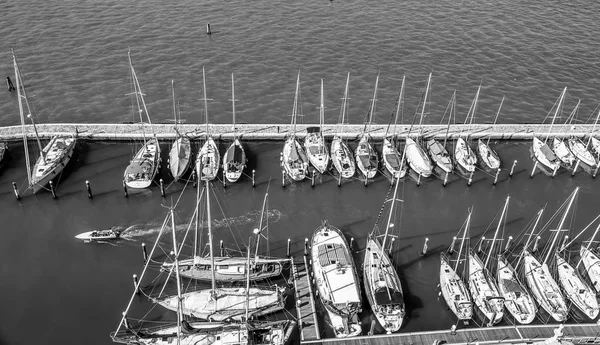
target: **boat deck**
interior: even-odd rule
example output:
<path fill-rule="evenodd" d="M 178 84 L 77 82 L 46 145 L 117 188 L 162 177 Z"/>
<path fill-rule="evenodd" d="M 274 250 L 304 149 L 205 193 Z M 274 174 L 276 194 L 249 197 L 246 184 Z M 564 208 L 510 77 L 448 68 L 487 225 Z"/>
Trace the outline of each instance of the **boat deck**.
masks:
<path fill-rule="evenodd" d="M 549 338 L 554 336 L 554 331 L 559 325 L 538 325 L 514 326 L 458 329 L 453 335 L 450 330 L 446 330 L 425 332 L 397 333 L 389 335 L 363 336 L 351 338 L 302 341 L 301 344 L 329 344 L 342 343 L 346 345 L 380 345 L 417 344 L 430 345 L 444 341 L 449 344 L 479 344 L 483 343 L 492 344 L 529 344 Z M 563 340 L 571 341 L 576 344 L 600 344 L 600 326 L 596 324 L 579 324 L 577 325 L 565 325 L 563 332 Z"/>
<path fill-rule="evenodd" d="M 292 265 L 292 272 L 295 289 L 296 308 L 299 332 L 301 341 L 312 340 L 320 340 L 320 335 L 317 312 L 315 304 L 315 298 L 310 281 L 309 267 L 307 263 L 307 259 L 304 255 L 304 261 Z"/>

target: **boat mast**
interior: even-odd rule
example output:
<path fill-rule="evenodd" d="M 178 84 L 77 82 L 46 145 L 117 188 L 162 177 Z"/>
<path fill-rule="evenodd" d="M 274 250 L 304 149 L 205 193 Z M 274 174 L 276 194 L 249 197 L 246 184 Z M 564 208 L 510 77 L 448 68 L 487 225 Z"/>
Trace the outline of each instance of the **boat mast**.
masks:
<path fill-rule="evenodd" d="M 469 131 L 472 127 L 473 122 L 475 116 L 478 99 L 480 92 L 481 86 L 481 82 L 476 93 L 475 97 L 467 115 L 467 118 L 465 119 L 465 123 L 466 125 L 468 120 L 468 125 Z M 469 119 L 469 114 L 471 115 L 470 120 Z M 469 136 L 469 134 L 467 134 L 467 139 Z"/>
<path fill-rule="evenodd" d="M 403 97 L 405 81 L 405 76 L 403 76 L 401 87 L 397 103 L 397 106 L 394 118 L 393 133 L 392 137 L 396 136 L 396 129 L 397 125 L 398 115 L 401 111 L 403 113 L 402 101 Z M 385 138 L 387 136 L 389 128 L 389 124 L 386 130 Z"/>
<path fill-rule="evenodd" d="M 549 129 L 545 139 L 544 142 L 546 144 L 548 140 L 553 126 L 555 122 L 556 117 L 558 114 L 561 108 L 566 93 L 567 87 L 565 87 L 559 98 L 559 102 L 558 104 Z"/>
<path fill-rule="evenodd" d="M 26 166 L 28 181 L 30 187 L 32 183 L 31 168 L 27 140 L 27 134 L 25 130 L 25 120 L 22 99 L 25 99 L 25 103 L 28 109 L 29 115 L 31 113 L 25 91 L 25 88 L 21 89 L 21 77 L 14 51 L 12 51 L 13 56 L 13 60 L 15 75 L 16 82 L 17 84 L 16 88 L 17 88 L 19 108 L 23 139 L 24 146 L 24 150 L 26 162 Z M 43 150 L 39 149 L 42 153 L 43 155 Z M 21 96 L 21 91 L 24 93 Z"/>
<path fill-rule="evenodd" d="M 171 207 L 170 213 L 172 230 L 173 248 L 173 252 L 175 256 L 174 261 L 175 259 L 175 265 L 177 288 L 177 292 L 178 296 L 177 303 L 177 344 L 180 344 L 181 333 L 182 315 L 182 307 L 181 290 L 181 286 L 179 266 L 179 252 L 177 248 L 175 229 L 174 213 Z"/>
<path fill-rule="evenodd" d="M 373 115 L 375 110 L 376 100 L 377 91 L 378 87 L 379 73 L 378 74 L 376 80 L 373 98 L 372 101 L 367 120 L 363 129 L 363 134 L 368 131 L 366 130 L 370 129 L 370 123 L 371 125 Z"/>
<path fill-rule="evenodd" d="M 598 114 L 594 123 L 594 125 L 591 132 L 588 140 L 586 144 L 586 148 L 587 147 L 589 146 L 592 139 L 593 135 L 594 132 L 600 116 L 600 111 L 599 109 Z"/>
<path fill-rule="evenodd" d="M 255 251 L 255 263 L 257 263 L 259 258 L 258 256 L 259 244 L 260 239 L 263 229 L 263 222 L 265 210 L 267 206 L 268 191 L 265 195 L 263 202 L 259 224 L 259 226 L 256 230 L 257 236 L 257 241 Z M 267 213 L 267 219 L 268 217 L 268 211 Z"/>
<path fill-rule="evenodd" d="M 320 135 L 323 141 L 323 145 L 324 145 L 323 128 L 322 129 L 324 122 L 324 100 L 323 83 L 323 79 L 321 79 L 320 100 L 320 114 L 319 119 L 320 123 Z"/>
<path fill-rule="evenodd" d="M 456 116 L 455 114 L 456 94 L 456 90 L 455 90 L 451 99 L 450 110 L 450 112 L 447 127 L 443 145 L 444 149 L 446 146 L 449 132 L 452 116 L 454 112 L 454 116 Z"/>
<path fill-rule="evenodd" d="M 541 218 L 545 208 L 542 208 L 538 213 L 536 217 L 536 220 L 531 231 L 527 239 L 520 256 L 514 268 L 518 267 L 519 264 L 524 254 L 528 247 L 531 238 L 534 233 Z"/>
<path fill-rule="evenodd" d="M 209 249 L 211 261 L 211 297 L 216 301 L 216 292 L 215 271 L 215 267 L 213 247 L 213 240 L 211 220 L 210 201 L 210 189 L 209 182 L 207 179 L 206 184 L 207 219 L 207 223 L 209 242 Z M 215 309 L 216 311 L 216 304 L 214 304 Z"/>
<path fill-rule="evenodd" d="M 502 100 L 494 120 L 493 125 L 497 124 L 496 123 L 501 109 L 504 101 L 505 100 L 505 96 L 503 96 Z M 486 145 L 489 146 L 489 142 L 491 138 L 489 135 L 488 138 L 486 142 Z"/>
<path fill-rule="evenodd" d="M 347 79 L 343 99 L 342 97 L 341 118 L 341 123 L 338 135 L 341 139 L 342 136 L 345 119 L 346 112 L 348 105 L 347 100 L 348 102 L 349 80 L 349 72 L 347 75 Z"/>
<path fill-rule="evenodd" d="M 234 77 L 232 72 L 231 76 L 232 90 L 232 107 L 233 127 L 233 132 L 234 142 L 237 138 L 236 133 L 236 126 L 235 107 L 235 103 L 234 84 Z"/>
<path fill-rule="evenodd" d="M 202 70 L 203 76 L 203 94 L 204 108 L 205 114 L 206 130 L 207 140 L 209 137 L 209 129 L 208 120 L 207 101 L 208 101 L 206 91 L 205 72 L 205 68 L 203 65 L 203 72 Z"/>
<path fill-rule="evenodd" d="M 398 185 L 399 187 L 400 183 L 396 182 L 396 185 L 394 189 L 393 199 L 391 201 L 391 205 L 390 209 L 387 223 L 385 233 L 383 238 L 382 247 L 382 251 L 381 255 L 385 255 L 384 250 L 385 247 L 387 243 L 387 238 L 389 234 L 389 229 L 394 226 L 391 222 L 395 204 L 397 197 Z"/>
<path fill-rule="evenodd" d="M 179 134 L 177 130 L 177 125 L 178 123 L 175 98 L 174 85 L 174 80 L 172 80 L 172 89 L 173 107 L 173 111 L 175 123 L 175 125 L 174 125 L 177 138 L 176 139 L 176 147 L 177 157 L 179 157 L 180 153 L 180 147 L 177 141 Z"/>
<path fill-rule="evenodd" d="M 465 228 L 463 235 L 463 236 L 461 239 L 461 244 L 458 255 L 457 259 L 454 269 L 455 272 L 457 270 L 461 255 L 464 242 L 470 222 L 472 212 L 469 208 L 469 213 L 466 221 Z"/>
<path fill-rule="evenodd" d="M 131 58 L 130 51 L 128 51 L 128 56 L 134 89 L 134 94 L 136 95 L 136 99 L 140 120 L 143 138 L 145 148 L 147 143 L 144 126 L 143 115 L 142 117 L 143 110 L 140 104 L 140 97 L 142 100 L 143 107 L 145 110 L 145 104 L 143 101 L 143 97 L 134 68 L 132 62 Z M 146 112 L 147 115 L 147 109 Z"/>
<path fill-rule="evenodd" d="M 426 104 L 429 92 L 431 77 L 432 77 L 432 73 L 430 71 L 427 84 L 424 98 L 423 103 L 422 111 L 420 117 L 419 128 L 420 134 L 422 131 L 422 127 L 423 119 L 425 111 Z"/>
<path fill-rule="evenodd" d="M 594 233 L 588 242 L 587 247 L 586 245 L 586 250 L 589 251 L 589 249 L 594 239 L 598 233 L 600 229 L 600 225 L 599 223 Z M 581 263 L 583 258 L 581 257 L 577 264 L 576 269 L 578 268 Z"/>
<path fill-rule="evenodd" d="M 502 213 L 498 222 L 498 224 L 493 238 L 492 243 L 488 252 L 488 255 L 485 262 L 484 267 L 485 268 L 487 269 L 495 243 L 499 231 L 502 224 L 502 221 L 506 213 L 510 197 L 511 196 L 507 196 L 505 203 L 503 207 Z"/>
<path fill-rule="evenodd" d="M 252 237 L 250 237 L 247 252 L 247 257 L 246 278 L 246 290 L 245 317 L 245 321 L 248 322 L 249 314 L 249 299 L 250 277 L 250 261 L 251 243 Z M 258 247 L 258 242 L 257 244 L 257 249 Z"/>
<path fill-rule="evenodd" d="M 561 218 L 558 228 L 556 229 L 556 233 L 546 255 L 543 262 L 545 264 L 548 260 L 554 246 L 558 238 L 558 237 L 568 213 L 578 192 L 579 188 L 580 187 L 577 187 L 571 196 L 568 205 Z"/>
<path fill-rule="evenodd" d="M 298 102 L 299 84 L 299 80 L 300 72 L 299 70 L 297 77 L 297 81 L 294 99 L 292 114 L 292 137 L 295 137 L 296 130 L 296 126 L 297 118 L 296 120 L 298 108 Z"/>

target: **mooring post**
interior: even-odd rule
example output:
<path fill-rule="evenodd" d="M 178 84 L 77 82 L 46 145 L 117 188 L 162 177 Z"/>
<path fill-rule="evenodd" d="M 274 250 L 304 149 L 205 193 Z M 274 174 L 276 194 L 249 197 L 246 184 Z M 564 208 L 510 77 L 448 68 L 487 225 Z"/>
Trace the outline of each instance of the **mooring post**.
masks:
<path fill-rule="evenodd" d="M 514 160 L 514 161 L 509 174 L 509 177 L 512 177 L 514 172 L 515 166 L 516 168 L 517 160 Z"/>
<path fill-rule="evenodd" d="M 452 240 L 451 244 L 448 250 L 448 252 L 450 255 L 454 253 L 456 241 L 457 241 L 457 237 L 455 235 Z"/>
<path fill-rule="evenodd" d="M 207 23 L 206 29 L 207 31 L 207 35 L 211 35 L 212 33 L 210 25 L 210 23 Z"/>
<path fill-rule="evenodd" d="M 499 175 L 501 170 L 499 167 L 497 170 L 493 184 L 494 185 L 496 185 L 498 180 Z"/>
<path fill-rule="evenodd" d="M 471 186 L 474 173 L 475 172 L 471 172 L 468 179 L 468 186 Z"/>
<path fill-rule="evenodd" d="M 161 196 L 163 196 L 164 198 L 165 195 L 164 182 L 162 178 L 160 178 L 159 182 L 160 186 Z"/>
<path fill-rule="evenodd" d="M 485 240 L 485 236 L 482 236 L 481 240 L 479 241 L 479 245 L 477 251 L 478 254 L 481 253 L 483 244 Z"/>
<path fill-rule="evenodd" d="M 569 238 L 569 235 L 565 235 L 565 238 L 564 236 L 563 242 L 561 246 L 561 251 L 565 249 Z"/>
<path fill-rule="evenodd" d="M 392 185 L 394 185 L 394 181 L 395 177 L 393 173 L 391 176 L 390 185 L 394 186 Z"/>
<path fill-rule="evenodd" d="M 124 180 L 123 182 L 124 196 L 127 197 L 128 197 L 128 191 L 127 186 Z"/>
<path fill-rule="evenodd" d="M 86 186 L 88 198 L 93 198 L 93 197 L 90 184 L 89 180 L 85 180 Z"/>
<path fill-rule="evenodd" d="M 600 160 L 596 165 L 596 167 L 593 174 L 592 175 L 593 178 L 595 178 L 597 174 L 598 170 L 600 167 Z"/>
<path fill-rule="evenodd" d="M 443 182 L 443 183 L 444 188 L 447 184 L 448 178 L 449 173 L 447 172 L 446 171 L 445 176 Z"/>
<path fill-rule="evenodd" d="M 420 186 L 421 175 L 419 174 L 418 173 L 417 182 L 417 186 Z"/>
<path fill-rule="evenodd" d="M 453 335 L 453 336 L 457 334 L 456 331 L 456 327 L 457 329 L 456 325 L 452 325 L 450 330 L 450 334 Z"/>
<path fill-rule="evenodd" d="M 148 256 L 146 247 L 145 243 L 142 243 L 141 246 L 142 246 L 142 250 L 143 254 L 144 264 L 147 263 L 148 259 Z"/>
<path fill-rule="evenodd" d="M 366 187 L 368 184 L 368 177 L 369 176 L 365 175 L 365 179 L 364 184 Z"/>
<path fill-rule="evenodd" d="M 426 256 L 428 247 L 428 243 L 429 239 L 427 238 L 425 238 L 425 239 L 422 251 L 419 255 L 422 256 Z"/>
<path fill-rule="evenodd" d="M 309 242 L 308 238 L 305 238 L 304 245 L 304 255 L 307 256 L 308 256 L 309 252 L 309 245 L 308 241 Z"/>
<path fill-rule="evenodd" d="M 140 291 L 138 283 L 138 278 L 137 274 L 133 274 L 133 280 L 134 290 L 137 295 L 138 293 L 139 295 Z"/>
<path fill-rule="evenodd" d="M 222 175 L 223 185 L 224 190 L 227 187 L 226 182 L 226 174 L 224 169 Z"/>
<path fill-rule="evenodd" d="M 21 199 L 17 186 L 15 182 L 12 182 L 13 189 L 16 199 L 19 200 Z"/>
<path fill-rule="evenodd" d="M 393 250 L 394 240 L 395 242 L 395 237 L 392 237 L 390 243 L 388 251 L 388 255 L 392 256 L 391 255 Z"/>
<path fill-rule="evenodd" d="M 341 182 L 342 176 L 341 172 L 339 172 L 338 177 L 338 187 L 342 186 L 341 185 Z"/>
<path fill-rule="evenodd" d="M 220 240 L 220 256 L 223 257 L 224 255 L 224 244 L 223 240 Z"/>
<path fill-rule="evenodd" d="M 285 170 L 282 170 L 282 187 L 285 187 L 286 182 L 285 179 Z"/>
<path fill-rule="evenodd" d="M 370 324 L 370 329 L 368 333 L 368 336 L 373 336 L 374 334 L 374 330 L 376 325 L 376 321 L 377 320 L 373 319 Z"/>
<path fill-rule="evenodd" d="M 315 185 L 315 176 L 316 172 L 314 170 L 311 174 L 311 187 L 314 187 Z"/>
<path fill-rule="evenodd" d="M 290 258 L 291 258 L 291 239 L 288 238 L 287 241 L 287 257 Z"/>
<path fill-rule="evenodd" d="M 542 238 L 539 236 L 537 236 L 534 243 L 533 247 L 532 252 L 533 253 L 537 252 L 538 248 L 539 240 Z"/>
<path fill-rule="evenodd" d="M 57 198 L 54 186 L 52 179 L 50 182 L 49 180 L 49 184 L 52 195 L 55 200 Z"/>
<path fill-rule="evenodd" d="M 193 183 L 193 187 L 196 188 L 197 186 L 196 169 L 193 169 L 192 174 L 192 178 L 191 176 Z"/>
<path fill-rule="evenodd" d="M 255 181 L 255 172 L 256 172 L 254 168 L 252 171 L 252 187 L 254 188 L 256 186 Z"/>
<path fill-rule="evenodd" d="M 571 175 L 574 176 L 576 172 L 577 168 L 578 169 L 580 162 L 579 158 L 576 162 L 576 163 Z"/>
<path fill-rule="evenodd" d="M 350 245 L 350 249 L 353 250 L 354 246 L 354 237 L 351 237 Z"/>
<path fill-rule="evenodd" d="M 537 159 L 534 163 L 534 165 L 530 175 L 530 178 L 532 178 L 534 174 L 537 167 L 538 162 Z"/>
<path fill-rule="evenodd" d="M 554 169 L 552 176 L 553 178 L 555 177 L 558 170 L 560 166 L 558 164 Z"/>
<path fill-rule="evenodd" d="M 510 247 L 511 243 L 513 239 L 513 237 L 511 236 L 509 236 L 505 247 L 505 252 L 506 250 L 507 252 Z"/>

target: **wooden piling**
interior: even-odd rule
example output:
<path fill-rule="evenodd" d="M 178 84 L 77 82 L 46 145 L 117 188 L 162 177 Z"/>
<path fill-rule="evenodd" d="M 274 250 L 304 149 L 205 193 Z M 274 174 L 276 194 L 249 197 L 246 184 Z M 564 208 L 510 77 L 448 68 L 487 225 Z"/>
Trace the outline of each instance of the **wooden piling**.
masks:
<path fill-rule="evenodd" d="M 85 181 L 86 187 L 88 198 L 93 198 L 92 192 L 89 180 L 87 180 Z"/>
<path fill-rule="evenodd" d="M 254 188 L 256 186 L 255 181 L 255 172 L 256 172 L 254 168 L 252 171 L 252 187 Z"/>
<path fill-rule="evenodd" d="M 50 182 L 49 180 L 49 184 L 50 190 L 54 199 L 58 198 L 57 197 L 54 186 L 52 179 Z"/>
<path fill-rule="evenodd" d="M 512 177 L 514 172 L 514 170 L 517 164 L 517 160 L 514 160 L 514 161 L 509 174 L 509 177 Z"/>
<path fill-rule="evenodd" d="M 126 197 L 128 197 L 128 191 L 127 186 L 124 180 L 123 182 L 122 185 L 123 183 L 124 195 Z"/>
<path fill-rule="evenodd" d="M 147 263 L 148 259 L 148 256 L 146 247 L 145 243 L 142 243 L 141 246 L 142 246 L 142 250 L 143 254 L 144 264 Z"/>
<path fill-rule="evenodd" d="M 21 199 L 17 186 L 15 182 L 12 182 L 12 183 L 14 194 L 17 200 L 20 200 Z"/>
<path fill-rule="evenodd" d="M 159 181 L 160 187 L 161 196 L 164 197 L 165 195 L 164 182 L 162 178 L 161 177 Z"/>

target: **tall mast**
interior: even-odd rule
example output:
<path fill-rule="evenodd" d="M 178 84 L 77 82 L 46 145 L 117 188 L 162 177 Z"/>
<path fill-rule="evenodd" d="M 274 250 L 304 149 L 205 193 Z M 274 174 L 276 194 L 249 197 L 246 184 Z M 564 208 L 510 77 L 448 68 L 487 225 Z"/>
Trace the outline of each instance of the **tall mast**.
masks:
<path fill-rule="evenodd" d="M 195 232 L 194 239 L 193 254 L 194 262 L 198 256 L 198 252 L 199 238 L 198 234 L 199 232 L 199 220 L 200 208 L 199 210 L 201 196 L 200 193 L 200 189 L 201 189 L 198 185 L 196 199 L 195 221 Z"/>
<path fill-rule="evenodd" d="M 503 96 L 502 100 L 494 120 L 493 124 L 495 125 L 496 123 L 501 109 L 504 101 L 505 100 L 505 96 Z M 486 142 L 486 145 L 489 145 L 489 142 L 491 138 L 489 135 L 488 138 Z"/>
<path fill-rule="evenodd" d="M 480 92 L 481 86 L 481 82 L 476 93 L 475 97 L 467 115 L 467 119 L 466 117 L 465 122 L 466 125 L 468 121 L 469 129 L 471 129 L 474 119 L 476 111 L 478 99 Z M 469 115 L 471 115 L 470 120 L 469 119 Z"/>
<path fill-rule="evenodd" d="M 15 54 L 11 49 L 13 57 L 13 62 L 16 82 L 17 84 L 16 88 L 17 88 L 19 108 L 23 139 L 24 146 L 24 150 L 26 162 L 26 166 L 28 181 L 30 187 L 32 183 L 31 168 L 27 140 L 27 134 L 25 130 L 25 118 L 23 104 L 23 98 L 30 116 L 31 112 L 27 98 L 25 88 L 21 88 L 22 81 Z M 39 145 L 41 154 L 43 155 L 43 151 L 36 132 L 36 138 L 38 138 L 38 145 Z M 23 95 L 20 93 L 23 92 Z"/>
<path fill-rule="evenodd" d="M 402 102 L 404 91 L 405 80 L 405 76 L 403 76 L 401 87 L 398 98 L 397 103 L 396 112 L 395 112 L 393 128 L 393 136 L 397 135 L 396 134 L 396 131 L 398 116 L 399 113 L 403 112 Z M 388 131 L 386 130 L 386 135 L 384 136 L 388 137 L 387 136 Z M 388 130 L 389 130 L 389 124 L 388 126 Z"/>
<path fill-rule="evenodd" d="M 176 107 L 175 97 L 174 84 L 174 80 L 172 80 L 172 89 L 173 107 L 173 111 L 175 123 L 176 141 L 175 145 L 176 147 L 177 156 L 179 157 L 180 151 L 180 146 L 177 142 L 179 135 L 177 129 L 177 123 L 178 123 Z"/>
<path fill-rule="evenodd" d="M 300 71 L 299 70 L 297 77 L 297 81 L 294 99 L 292 114 L 292 125 L 293 127 L 292 136 L 295 136 L 296 130 L 296 126 L 297 118 L 296 120 L 298 108 L 299 84 Z"/>
<path fill-rule="evenodd" d="M 384 255 L 384 252 L 387 241 L 387 238 L 389 234 L 389 229 L 394 226 L 391 222 L 395 204 L 397 197 L 398 186 L 401 184 L 397 181 L 394 189 L 393 200 L 392 198 L 389 214 L 388 219 L 382 244 L 382 251 L 381 255 Z"/>
<path fill-rule="evenodd" d="M 170 211 L 172 229 L 173 251 L 174 255 L 176 276 L 177 288 L 178 299 L 177 300 L 177 344 L 180 345 L 181 331 L 182 316 L 181 293 L 181 286 L 179 266 L 178 262 L 179 260 L 179 252 L 177 248 L 176 236 L 175 232 L 175 228 L 174 213 L 172 208 Z"/>
<path fill-rule="evenodd" d="M 263 225 L 264 213 L 267 206 L 268 191 L 265 195 L 263 202 L 259 224 L 258 230 L 257 228 L 256 230 L 257 236 L 257 240 L 255 252 L 255 262 L 257 262 L 259 258 L 258 256 L 259 244 L 260 239 L 263 229 Z M 267 212 L 267 216 L 268 218 L 268 214 Z"/>
<path fill-rule="evenodd" d="M 472 212 L 469 208 L 469 213 L 466 221 L 465 228 L 463 235 L 463 236 L 461 239 L 461 244 L 458 255 L 456 263 L 454 268 L 455 272 L 457 270 L 461 255 L 463 246 L 464 245 L 464 241 L 466 238 L 467 231 L 470 224 L 470 220 Z"/>
<path fill-rule="evenodd" d="M 142 105 L 140 103 L 140 97 L 143 101 L 142 93 L 139 86 L 138 81 L 132 62 L 131 58 L 130 51 L 128 51 L 128 56 L 133 85 L 134 87 L 134 93 L 136 96 L 136 102 L 139 115 L 140 119 L 140 123 L 142 131 L 144 146 L 146 146 L 146 138 L 142 113 L 143 113 Z M 145 109 L 145 104 L 143 106 Z"/>
<path fill-rule="evenodd" d="M 425 108 L 429 92 L 431 77 L 432 77 L 432 73 L 429 74 L 429 75 L 425 93 L 421 115 L 419 124 L 420 130 L 423 128 L 421 128 L 423 121 L 424 114 L 425 112 Z"/>
<path fill-rule="evenodd" d="M 554 246 L 558 238 L 558 237 L 568 213 L 578 192 L 579 188 L 578 186 L 573 193 L 572 193 L 567 207 L 562 216 L 551 245 L 545 258 L 544 259 L 543 263 L 546 264 L 548 260 Z"/>
<path fill-rule="evenodd" d="M 456 93 L 456 90 L 455 90 L 451 99 L 450 110 L 450 111 L 447 128 L 444 140 L 443 146 L 444 148 L 446 147 L 449 131 L 453 112 L 455 116 Z"/>
<path fill-rule="evenodd" d="M 543 143 L 547 143 L 550 134 L 552 130 L 552 128 L 555 122 L 556 117 L 558 114 L 562 106 L 564 99 L 566 93 L 567 87 L 565 87 L 559 98 L 559 102 L 556 109 L 554 116 L 545 139 Z"/>
<path fill-rule="evenodd" d="M 599 109 L 598 114 L 594 123 L 594 125 L 591 132 L 588 140 L 586 144 L 586 147 L 588 147 L 592 139 L 593 135 L 594 132 L 600 116 L 600 111 Z"/>
<path fill-rule="evenodd" d="M 485 262 L 484 267 L 485 268 L 487 268 L 489 263 L 490 258 L 496 241 L 499 230 L 502 224 L 502 221 L 506 213 L 510 197 L 511 196 L 507 196 L 505 203 L 503 207 L 502 213 L 498 222 L 498 224 L 493 238 L 492 243 L 488 252 L 488 255 Z"/>
<path fill-rule="evenodd" d="M 338 135 L 341 137 L 342 134 L 345 121 L 346 111 L 348 107 L 348 102 L 349 80 L 349 72 L 347 75 L 347 79 L 343 99 L 342 97 L 341 118 L 341 122 Z"/>
<path fill-rule="evenodd" d="M 235 107 L 235 102 L 234 83 L 234 77 L 232 72 L 231 76 L 232 90 L 232 107 L 233 127 L 233 136 L 235 141 L 237 139 L 236 132 L 236 126 Z"/>
<path fill-rule="evenodd" d="M 247 257 L 246 278 L 246 295 L 245 302 L 246 300 L 245 307 L 245 319 L 246 323 L 248 321 L 249 313 L 249 299 L 250 277 L 250 260 L 251 242 L 252 238 L 250 236 L 247 251 Z M 257 242 L 257 246 L 258 248 L 258 244 Z"/>
<path fill-rule="evenodd" d="M 205 117 L 206 127 L 206 131 L 207 139 L 209 136 L 209 129 L 208 120 L 207 101 L 208 101 L 206 91 L 205 72 L 205 68 L 203 65 L 203 72 L 202 70 L 203 76 L 203 97 L 204 105 Z"/>
<path fill-rule="evenodd" d="M 319 116 L 320 132 L 321 137 L 323 138 L 323 127 L 322 129 L 324 122 L 324 100 L 323 83 L 323 79 L 321 79 L 320 99 L 320 112 Z"/>
<path fill-rule="evenodd" d="M 530 234 L 529 235 L 524 246 L 521 254 L 514 268 L 518 267 L 519 264 L 522 258 L 524 253 L 527 249 L 530 242 L 530 240 L 535 231 L 544 211 L 543 207 L 538 213 L 536 217 L 536 220 Z"/>
<path fill-rule="evenodd" d="M 215 268 L 213 246 L 213 240 L 211 219 L 210 198 L 210 189 L 209 182 L 207 179 L 206 183 L 207 215 L 207 223 L 209 242 L 209 247 L 211 262 L 211 294 L 214 299 L 216 299 L 216 291 L 215 272 Z M 215 306 L 216 309 L 216 303 Z"/>
<path fill-rule="evenodd" d="M 378 87 L 379 73 L 378 74 L 376 80 L 373 97 L 369 112 L 368 117 L 363 130 L 363 135 L 370 127 L 370 123 L 371 125 L 373 115 L 375 110 L 376 100 L 377 91 Z"/>

